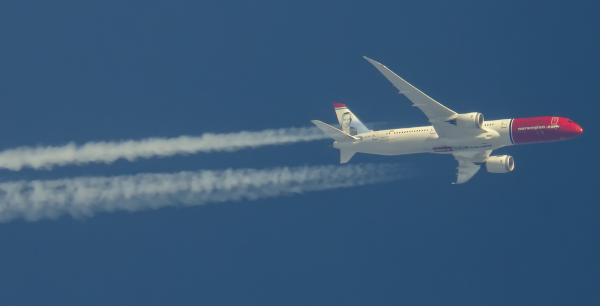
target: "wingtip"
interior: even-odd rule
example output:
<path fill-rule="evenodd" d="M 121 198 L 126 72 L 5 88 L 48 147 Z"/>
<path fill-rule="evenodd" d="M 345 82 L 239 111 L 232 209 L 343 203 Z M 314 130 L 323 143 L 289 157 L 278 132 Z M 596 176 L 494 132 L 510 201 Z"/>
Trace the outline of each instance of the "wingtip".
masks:
<path fill-rule="evenodd" d="M 383 66 L 382 64 L 372 59 L 365 56 L 363 56 L 368 62 L 375 66 L 379 65 L 382 66 Z"/>

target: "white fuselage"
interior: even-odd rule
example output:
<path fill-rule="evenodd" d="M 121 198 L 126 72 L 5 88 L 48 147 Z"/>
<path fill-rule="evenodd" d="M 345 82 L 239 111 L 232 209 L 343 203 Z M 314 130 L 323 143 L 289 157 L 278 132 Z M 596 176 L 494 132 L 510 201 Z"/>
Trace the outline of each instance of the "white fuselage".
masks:
<path fill-rule="evenodd" d="M 402 155 L 418 153 L 434 153 L 445 154 L 456 153 L 457 151 L 466 152 L 472 151 L 477 152 L 484 150 L 494 150 L 506 146 L 512 145 L 510 133 L 510 124 L 512 119 L 500 119 L 502 120 L 485 121 L 483 128 L 488 131 L 476 137 L 468 136 L 462 139 L 456 139 L 440 138 L 433 127 L 429 126 L 373 131 L 357 135 L 358 140 L 354 142 L 335 142 L 334 147 L 340 149 L 363 153 L 382 155 Z"/>

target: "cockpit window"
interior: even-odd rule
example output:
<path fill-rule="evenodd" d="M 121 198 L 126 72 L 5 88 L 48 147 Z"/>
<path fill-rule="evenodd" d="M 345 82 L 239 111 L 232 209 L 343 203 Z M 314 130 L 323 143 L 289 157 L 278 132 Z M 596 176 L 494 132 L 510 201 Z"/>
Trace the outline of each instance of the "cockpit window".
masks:
<path fill-rule="evenodd" d="M 572 123 L 574 121 L 568 120 L 568 122 Z"/>

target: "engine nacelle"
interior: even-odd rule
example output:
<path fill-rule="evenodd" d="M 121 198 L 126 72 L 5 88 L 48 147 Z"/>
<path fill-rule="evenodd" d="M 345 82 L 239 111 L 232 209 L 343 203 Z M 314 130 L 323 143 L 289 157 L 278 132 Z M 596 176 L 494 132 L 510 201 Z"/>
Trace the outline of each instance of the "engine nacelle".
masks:
<path fill-rule="evenodd" d="M 491 156 L 487 158 L 485 165 L 488 172 L 493 173 L 506 173 L 514 170 L 514 161 L 513 156 L 503 155 L 501 156 Z"/>
<path fill-rule="evenodd" d="M 465 129 L 482 129 L 484 121 L 484 116 L 480 113 L 474 112 L 472 113 L 463 114 L 459 114 L 454 118 L 447 121 L 449 123 Z"/>

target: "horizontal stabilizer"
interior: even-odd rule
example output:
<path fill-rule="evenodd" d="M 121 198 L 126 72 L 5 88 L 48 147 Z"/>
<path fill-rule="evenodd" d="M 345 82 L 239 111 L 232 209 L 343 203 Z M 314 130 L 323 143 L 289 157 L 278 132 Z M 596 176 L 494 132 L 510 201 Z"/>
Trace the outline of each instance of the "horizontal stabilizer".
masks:
<path fill-rule="evenodd" d="M 358 138 L 356 138 L 336 128 L 317 120 L 312 120 L 311 122 L 333 139 L 338 142 L 352 142 L 358 140 Z"/>
<path fill-rule="evenodd" d="M 340 150 L 340 164 L 343 164 L 348 162 L 356 153 L 357 152 L 346 150 Z"/>

